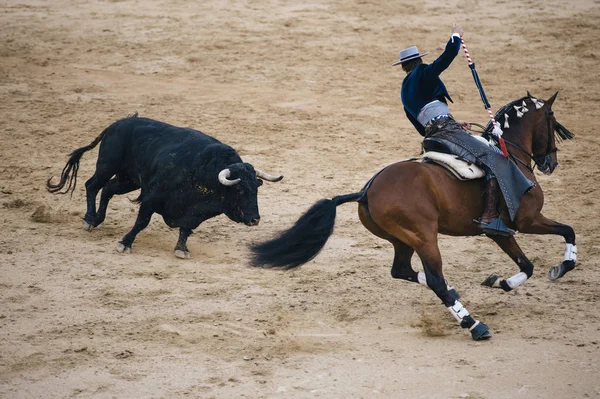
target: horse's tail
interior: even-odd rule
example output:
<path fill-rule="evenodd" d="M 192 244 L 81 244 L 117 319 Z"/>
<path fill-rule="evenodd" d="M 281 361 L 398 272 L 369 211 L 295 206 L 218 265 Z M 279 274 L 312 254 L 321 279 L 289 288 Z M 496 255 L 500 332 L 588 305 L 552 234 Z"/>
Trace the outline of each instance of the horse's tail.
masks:
<path fill-rule="evenodd" d="M 65 194 L 71 191 L 71 196 L 75 189 L 80 159 L 84 153 L 96 147 L 98 143 L 100 143 L 107 132 L 109 128 L 106 128 L 93 142 L 88 145 L 75 150 L 69 154 L 70 157 L 62 171 L 60 181 L 56 184 L 51 184 L 52 177 L 47 180 L 46 185 L 47 190 L 52 193 Z M 67 184 L 66 191 L 61 192 L 61 191 Z"/>
<path fill-rule="evenodd" d="M 330 200 L 324 199 L 317 202 L 304 214 L 298 220 L 290 229 L 281 233 L 276 237 L 268 241 L 251 245 L 250 248 L 253 255 L 251 261 L 252 266 L 291 268 L 295 268 L 313 259 L 321 250 L 333 232 L 336 214 L 336 207 L 344 203 L 359 200 L 364 194 L 361 192 L 338 196 Z"/>

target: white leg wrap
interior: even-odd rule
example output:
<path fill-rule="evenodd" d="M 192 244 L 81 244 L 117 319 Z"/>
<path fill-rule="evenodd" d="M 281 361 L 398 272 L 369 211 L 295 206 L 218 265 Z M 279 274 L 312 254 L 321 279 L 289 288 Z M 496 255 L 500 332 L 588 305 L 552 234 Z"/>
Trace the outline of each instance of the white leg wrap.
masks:
<path fill-rule="evenodd" d="M 463 305 L 457 300 L 453 306 L 449 307 L 448 308 L 448 309 L 458 322 L 460 323 L 465 316 L 469 316 L 469 313 Z"/>
<path fill-rule="evenodd" d="M 426 276 L 424 272 L 418 272 L 417 275 L 418 283 L 423 285 L 427 286 Z"/>
<path fill-rule="evenodd" d="M 528 279 L 527 274 L 523 272 L 520 272 L 515 275 L 507 279 L 506 278 L 506 283 L 513 289 L 521 285 Z"/>
<path fill-rule="evenodd" d="M 577 258 L 577 250 L 576 245 L 570 244 L 566 244 L 566 247 L 564 257 L 564 261 L 571 261 L 576 262 Z"/>

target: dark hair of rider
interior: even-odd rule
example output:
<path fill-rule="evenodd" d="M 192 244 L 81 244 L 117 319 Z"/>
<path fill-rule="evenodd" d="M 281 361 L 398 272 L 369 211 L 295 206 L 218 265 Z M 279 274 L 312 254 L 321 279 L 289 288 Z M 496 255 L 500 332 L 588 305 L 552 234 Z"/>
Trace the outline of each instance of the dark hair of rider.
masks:
<path fill-rule="evenodd" d="M 420 57 L 409 61 L 407 61 L 401 64 L 402 66 L 402 68 L 407 74 L 411 72 L 417 65 L 422 64 L 422 60 Z"/>

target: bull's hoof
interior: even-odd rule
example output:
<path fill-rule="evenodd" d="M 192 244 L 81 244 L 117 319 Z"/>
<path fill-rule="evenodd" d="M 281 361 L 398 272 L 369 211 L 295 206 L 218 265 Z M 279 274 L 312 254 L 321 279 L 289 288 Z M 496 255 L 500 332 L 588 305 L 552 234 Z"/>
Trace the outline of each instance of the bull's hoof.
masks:
<path fill-rule="evenodd" d="M 471 331 L 472 339 L 476 341 L 489 339 L 492 335 L 489 331 L 488 326 L 481 322 L 479 322 Z"/>
<path fill-rule="evenodd" d="M 117 252 L 131 254 L 132 250 L 130 246 L 127 246 L 121 242 L 119 242 L 116 248 Z"/>
<path fill-rule="evenodd" d="M 175 250 L 174 253 L 175 256 L 180 259 L 187 259 L 191 258 L 191 255 L 189 251 L 177 250 Z"/>
<path fill-rule="evenodd" d="M 90 224 L 85 221 L 83 223 L 83 230 L 90 232 L 94 229 L 94 226 Z"/>
<path fill-rule="evenodd" d="M 481 284 L 481 285 L 489 287 L 494 287 L 494 284 L 498 284 L 497 283 L 499 279 L 499 276 L 495 274 L 490 274 Z"/>

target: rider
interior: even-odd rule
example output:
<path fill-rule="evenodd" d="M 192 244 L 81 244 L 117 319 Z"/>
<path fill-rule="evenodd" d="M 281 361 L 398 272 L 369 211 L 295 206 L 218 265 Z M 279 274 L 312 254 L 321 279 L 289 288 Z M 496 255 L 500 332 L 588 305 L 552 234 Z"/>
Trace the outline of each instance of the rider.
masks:
<path fill-rule="evenodd" d="M 424 64 L 421 58 L 429 53 L 420 54 L 416 46 L 401 50 L 399 54 L 400 60 L 392 66 L 401 64 L 403 69 L 407 74 L 402 83 L 401 98 L 406 115 L 419 133 L 426 138 L 443 131 L 450 132 L 470 128 L 470 123 L 454 119 L 449 111 L 447 100 L 452 101 L 443 82 L 439 76 L 451 63 L 459 52 L 464 29 L 458 24 L 453 24 L 452 35 L 443 53 L 434 61 L 430 64 Z M 499 219 L 498 205 L 500 193 L 496 179 L 489 169 L 482 165 L 486 172 L 485 205 L 484 211 L 480 218 L 477 222 L 485 233 L 491 235 L 514 235 Z"/>

